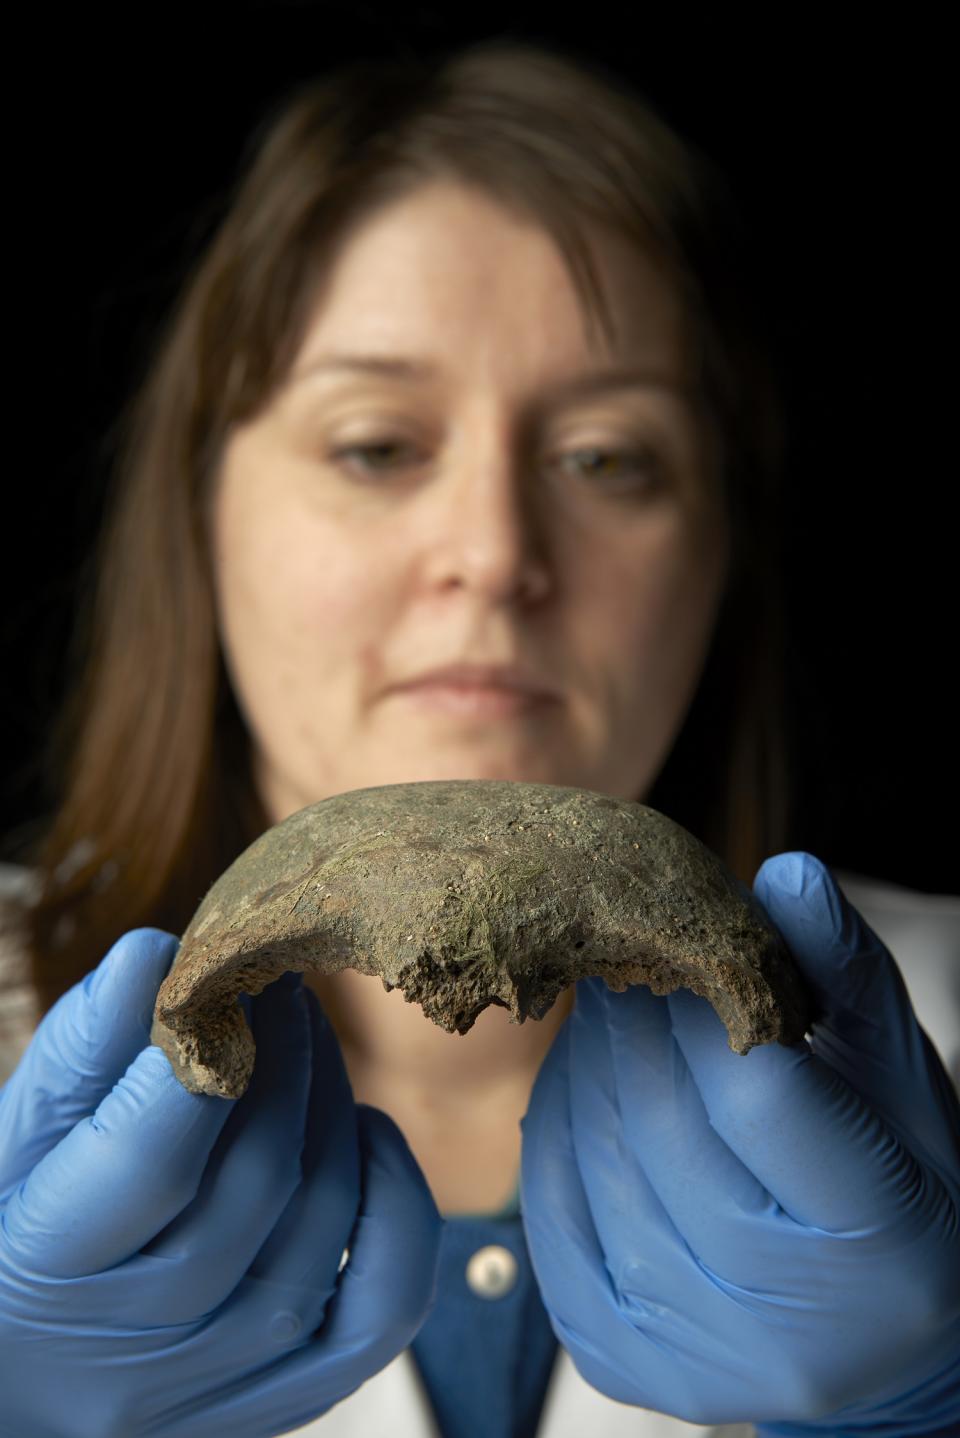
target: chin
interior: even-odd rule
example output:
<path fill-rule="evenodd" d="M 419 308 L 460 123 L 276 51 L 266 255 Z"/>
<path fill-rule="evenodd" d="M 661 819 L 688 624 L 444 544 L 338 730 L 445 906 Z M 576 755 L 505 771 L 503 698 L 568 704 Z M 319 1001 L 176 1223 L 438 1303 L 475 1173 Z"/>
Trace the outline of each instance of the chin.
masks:
<path fill-rule="evenodd" d="M 473 755 L 458 761 L 451 757 L 431 756 L 402 765 L 389 765 L 386 772 L 375 766 L 368 772 L 378 776 L 350 787 L 372 787 L 376 785 L 455 780 L 500 781 L 549 784 L 574 787 L 590 787 L 582 783 L 582 775 L 569 764 L 551 763 L 546 755 L 509 759 Z"/>

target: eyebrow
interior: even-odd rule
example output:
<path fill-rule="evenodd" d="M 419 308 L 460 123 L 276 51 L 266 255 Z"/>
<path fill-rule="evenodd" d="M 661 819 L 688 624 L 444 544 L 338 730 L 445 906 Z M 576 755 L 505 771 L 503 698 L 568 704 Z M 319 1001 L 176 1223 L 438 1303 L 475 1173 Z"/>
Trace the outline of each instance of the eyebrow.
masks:
<path fill-rule="evenodd" d="M 315 359 L 291 376 L 291 385 L 318 373 L 337 372 L 351 372 L 421 383 L 436 378 L 439 372 L 438 367 L 429 361 L 407 357 L 352 354 L 332 354 Z M 635 367 L 598 370 L 560 382 L 548 389 L 552 400 L 584 397 L 616 389 L 641 387 L 666 388 L 685 396 L 693 395 L 693 386 L 669 373 L 651 368 Z"/>

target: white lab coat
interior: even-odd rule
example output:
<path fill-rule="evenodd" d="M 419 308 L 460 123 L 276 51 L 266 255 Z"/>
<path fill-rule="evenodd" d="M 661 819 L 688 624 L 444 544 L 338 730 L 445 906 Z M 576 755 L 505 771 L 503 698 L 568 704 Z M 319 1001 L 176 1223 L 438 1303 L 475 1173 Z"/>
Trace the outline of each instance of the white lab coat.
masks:
<path fill-rule="evenodd" d="M 844 892 L 897 959 L 919 1019 L 960 1090 L 960 897 L 929 895 L 859 876 L 835 872 Z M 549 1383 L 536 1438 L 754 1438 L 751 1423 L 702 1426 L 611 1400 L 591 1387 L 580 1376 L 568 1354 L 559 1347 Z M 348 1397 L 319 1418 L 285 1434 L 281 1438 L 442 1438 L 409 1349 L 405 1351 Z M 30 1038 L 30 1027 L 23 1021 L 29 1010 L 29 995 L 8 990 L 6 1029 L 0 1026 L 0 1083 L 8 1076 Z M 0 865 L 0 895 L 22 893 L 27 872 L 14 866 Z M 18 956 L 0 945 L 0 975 L 11 974 Z"/>
<path fill-rule="evenodd" d="M 751 1424 L 731 1424 L 706 1427 L 613 1401 L 587 1384 L 580 1376 L 566 1351 L 559 1347 L 535 1438 L 753 1438 L 754 1430 Z M 353 1394 L 319 1418 L 282 1436 L 300 1438 L 444 1438 L 421 1386 L 410 1350 L 406 1350 Z"/>

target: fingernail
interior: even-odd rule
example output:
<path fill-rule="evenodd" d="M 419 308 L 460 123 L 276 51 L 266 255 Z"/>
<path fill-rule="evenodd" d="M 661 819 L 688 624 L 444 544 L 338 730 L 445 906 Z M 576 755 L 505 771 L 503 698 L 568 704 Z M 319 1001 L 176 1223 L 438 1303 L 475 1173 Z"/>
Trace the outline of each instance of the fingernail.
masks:
<path fill-rule="evenodd" d="M 828 867 L 813 855 L 802 850 L 774 856 L 766 860 L 758 872 L 755 886 L 761 899 L 776 912 L 778 893 L 799 901 L 800 907 L 790 905 L 795 920 L 808 921 L 838 937 L 844 932 L 846 907 L 845 900 Z"/>

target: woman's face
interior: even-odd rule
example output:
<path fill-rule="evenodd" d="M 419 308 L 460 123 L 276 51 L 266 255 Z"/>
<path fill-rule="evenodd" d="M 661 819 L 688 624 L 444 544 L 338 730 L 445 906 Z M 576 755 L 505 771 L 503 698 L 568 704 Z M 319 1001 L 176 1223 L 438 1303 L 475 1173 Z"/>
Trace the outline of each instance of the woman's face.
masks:
<path fill-rule="evenodd" d="M 271 822 L 332 794 L 366 786 L 439 779 L 500 779 L 578 786 L 628 799 L 643 799 L 668 753 L 697 685 L 726 576 L 728 534 L 699 419 L 678 303 L 659 273 L 624 241 L 604 230 L 588 234 L 617 329 L 612 352 L 592 347 L 573 284 L 550 238 L 475 189 L 443 181 L 396 200 L 359 223 L 332 259 L 291 375 L 260 415 L 231 433 L 211 503 L 214 576 L 225 661 L 253 741 L 256 780 Z M 548 694 L 537 699 L 493 690 L 397 687 L 434 668 L 456 664 L 517 666 Z M 342 355 L 418 362 L 423 373 L 337 367 Z M 618 382 L 587 387 L 588 380 L 614 369 Z"/>

